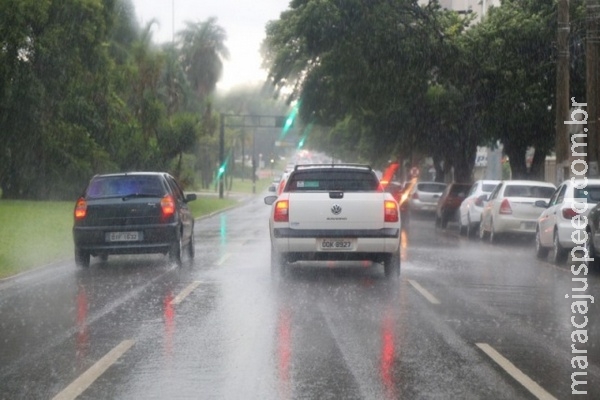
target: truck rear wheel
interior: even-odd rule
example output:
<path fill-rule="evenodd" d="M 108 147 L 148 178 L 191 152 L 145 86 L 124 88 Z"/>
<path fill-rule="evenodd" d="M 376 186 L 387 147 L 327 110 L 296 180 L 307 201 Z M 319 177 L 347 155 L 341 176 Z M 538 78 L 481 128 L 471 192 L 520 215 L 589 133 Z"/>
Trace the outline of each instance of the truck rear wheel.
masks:
<path fill-rule="evenodd" d="M 399 277 L 400 273 L 400 266 L 401 262 L 400 257 L 400 249 L 395 252 L 390 254 L 386 254 L 384 257 L 384 261 L 383 263 L 384 267 L 384 271 L 386 278 L 391 279 L 395 279 Z"/>

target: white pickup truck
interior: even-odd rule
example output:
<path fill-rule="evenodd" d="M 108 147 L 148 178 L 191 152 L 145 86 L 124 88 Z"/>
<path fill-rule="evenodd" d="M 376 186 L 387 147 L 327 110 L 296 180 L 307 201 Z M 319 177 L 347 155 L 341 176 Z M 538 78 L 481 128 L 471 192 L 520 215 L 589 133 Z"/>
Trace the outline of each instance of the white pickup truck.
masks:
<path fill-rule="evenodd" d="M 272 207 L 269 222 L 271 245 L 271 267 L 285 275 L 292 262 L 301 261 L 340 260 L 367 260 L 383 264 L 386 277 L 398 277 L 400 272 L 400 237 L 401 225 L 398 204 L 390 193 L 384 192 L 375 173 L 370 166 L 353 164 L 310 164 L 296 166 L 291 173 L 281 194 L 265 196 L 264 202 Z"/>

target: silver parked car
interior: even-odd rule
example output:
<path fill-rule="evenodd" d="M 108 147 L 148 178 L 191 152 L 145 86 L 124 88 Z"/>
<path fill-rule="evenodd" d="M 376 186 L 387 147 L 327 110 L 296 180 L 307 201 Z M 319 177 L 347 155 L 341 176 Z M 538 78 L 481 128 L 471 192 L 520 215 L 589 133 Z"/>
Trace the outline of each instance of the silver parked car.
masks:
<path fill-rule="evenodd" d="M 409 195 L 409 210 L 412 212 L 435 212 L 437 207 L 437 203 L 447 185 L 445 183 L 435 182 L 418 182 L 413 187 Z"/>

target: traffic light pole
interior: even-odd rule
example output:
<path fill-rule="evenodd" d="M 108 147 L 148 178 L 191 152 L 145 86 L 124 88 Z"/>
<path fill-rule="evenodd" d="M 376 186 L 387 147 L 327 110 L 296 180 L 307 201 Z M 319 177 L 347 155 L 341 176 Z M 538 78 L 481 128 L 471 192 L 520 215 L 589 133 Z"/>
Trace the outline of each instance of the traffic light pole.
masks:
<path fill-rule="evenodd" d="M 225 125 L 226 117 L 235 117 L 242 120 L 227 124 L 228 127 L 237 128 L 282 128 L 287 132 L 291 127 L 297 111 L 291 116 L 253 115 L 241 115 L 220 113 L 219 148 L 219 169 L 217 173 L 219 189 L 219 199 L 224 198 L 224 178 L 226 166 L 225 165 Z M 254 150 L 253 153 L 253 193 L 255 193 L 255 172 L 256 166 L 254 158 Z"/>

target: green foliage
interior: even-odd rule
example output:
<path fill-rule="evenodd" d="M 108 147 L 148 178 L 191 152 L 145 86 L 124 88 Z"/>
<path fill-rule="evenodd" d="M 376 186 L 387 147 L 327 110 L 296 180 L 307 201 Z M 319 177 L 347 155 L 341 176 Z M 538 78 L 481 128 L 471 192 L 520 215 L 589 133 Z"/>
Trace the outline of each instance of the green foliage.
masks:
<path fill-rule="evenodd" d="M 153 44 L 151 30 L 154 20 L 141 29 L 136 22 L 131 0 L 7 0 L 0 2 L 0 139 L 4 144 L 0 149 L 0 187 L 3 198 L 52 199 L 70 199 L 77 195 L 90 176 L 96 173 L 134 169 L 163 170 L 174 166 L 173 174 L 181 173 L 184 153 L 192 154 L 200 137 L 214 129 L 212 111 L 198 117 L 197 110 L 202 109 L 219 78 L 222 68 L 219 57 L 228 54 L 224 42 L 226 35 L 214 19 L 190 24 L 180 33 L 181 43 L 161 48 Z"/>

